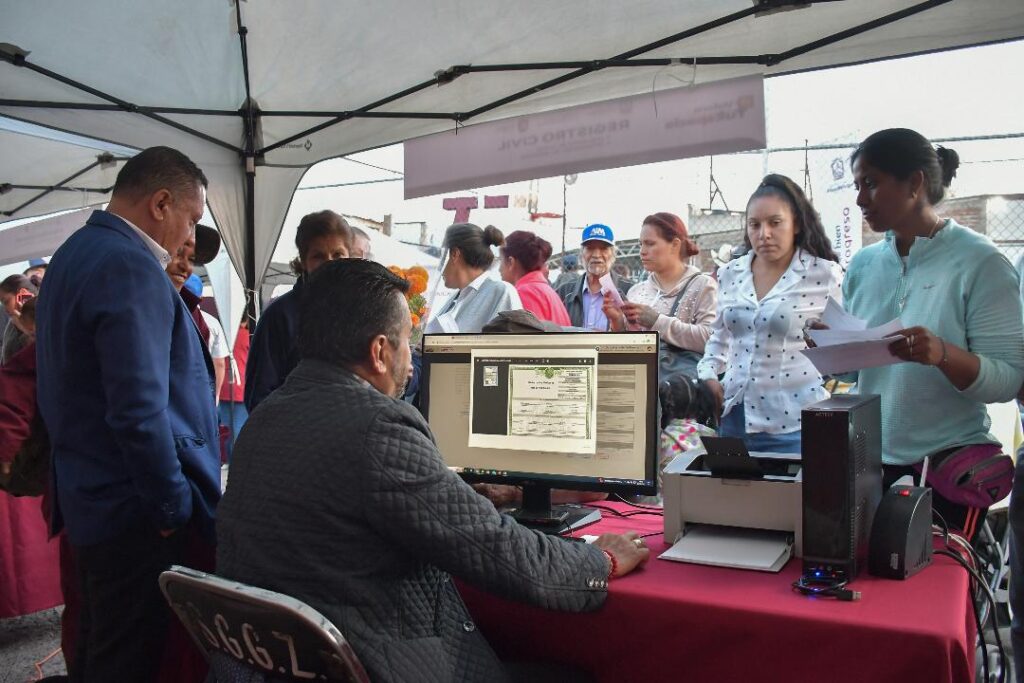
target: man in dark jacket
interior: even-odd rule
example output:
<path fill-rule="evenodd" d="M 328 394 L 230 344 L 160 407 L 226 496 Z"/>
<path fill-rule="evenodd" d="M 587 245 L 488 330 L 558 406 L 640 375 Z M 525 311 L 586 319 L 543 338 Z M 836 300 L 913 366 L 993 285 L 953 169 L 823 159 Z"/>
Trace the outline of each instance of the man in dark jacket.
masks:
<path fill-rule="evenodd" d="M 615 260 L 614 236 L 610 227 L 600 224 L 592 224 L 585 228 L 582 235 L 581 252 L 584 270 L 583 274 L 563 284 L 555 290 L 565 305 L 570 317 L 572 325 L 592 331 L 608 331 L 608 320 L 602 311 L 603 297 L 599 280 L 603 275 L 610 273 Z M 624 300 L 630 285 L 613 274 L 612 280 Z"/>
<path fill-rule="evenodd" d="M 581 611 L 597 609 L 605 600 L 608 577 L 626 573 L 647 559 L 649 552 L 635 534 L 602 536 L 592 545 L 575 543 L 527 529 L 501 513 L 446 467 L 423 416 L 399 398 L 409 375 L 411 322 L 404 296 L 409 284 L 374 262 L 350 259 L 324 264 L 310 277 L 300 307 L 300 363 L 283 384 L 253 411 L 237 442 L 228 488 L 218 514 L 218 574 L 296 597 L 326 615 L 344 633 L 374 681 L 502 681 L 507 674 L 472 621 L 451 580 L 450 573 L 499 595 L 554 609 Z"/>

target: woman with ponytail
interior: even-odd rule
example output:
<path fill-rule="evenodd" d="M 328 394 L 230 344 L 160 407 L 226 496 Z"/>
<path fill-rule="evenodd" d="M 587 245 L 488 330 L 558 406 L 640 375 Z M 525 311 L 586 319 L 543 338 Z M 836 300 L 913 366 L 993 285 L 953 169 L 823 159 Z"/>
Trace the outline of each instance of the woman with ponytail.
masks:
<path fill-rule="evenodd" d="M 944 472 L 943 461 L 964 446 L 999 452 L 998 441 L 991 435 L 985 404 L 1013 400 L 1024 380 L 1024 331 L 1016 270 L 988 238 L 944 216 L 937 210 L 960 162 L 954 150 L 933 147 L 921 134 L 908 129 L 887 129 L 872 134 L 857 147 L 851 158 L 858 205 L 873 232 L 884 232 L 884 240 L 860 250 L 852 260 L 844 283 L 845 307 L 872 327 L 899 317 L 904 327 L 889 350 L 903 362 L 858 371 L 856 392 L 881 395 L 881 439 L 884 480 L 887 485 L 904 474 L 917 474 L 927 456 L 931 456 L 928 482 Z M 979 529 L 988 505 L 955 503 L 946 496 L 961 497 L 957 490 L 935 491 L 932 504 L 950 526 L 970 537 Z M 993 480 L 981 489 L 999 491 Z"/>
<path fill-rule="evenodd" d="M 827 397 L 821 376 L 801 351 L 807 347 L 802 332 L 806 321 L 820 317 L 830 296 L 841 300 L 842 272 L 819 217 L 799 186 L 786 176 L 774 174 L 766 176 L 748 200 L 745 242 L 749 250 L 745 256 L 733 260 L 719 270 L 718 315 L 697 372 L 716 396 L 722 409 L 721 435 L 743 438 L 749 450 L 769 452 L 801 452 L 801 408 Z"/>

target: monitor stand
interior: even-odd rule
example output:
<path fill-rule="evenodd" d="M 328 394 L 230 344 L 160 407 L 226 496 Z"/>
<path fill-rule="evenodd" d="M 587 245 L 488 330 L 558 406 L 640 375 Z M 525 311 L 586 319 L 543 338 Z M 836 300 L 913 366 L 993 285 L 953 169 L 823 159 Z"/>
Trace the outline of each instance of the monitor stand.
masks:
<path fill-rule="evenodd" d="M 600 521 L 601 513 L 599 509 L 587 507 L 577 504 L 551 505 L 551 487 L 537 484 L 525 484 L 523 488 L 523 494 L 521 507 L 508 513 L 521 524 L 545 533 L 554 534 L 561 534 L 570 532 Z"/>

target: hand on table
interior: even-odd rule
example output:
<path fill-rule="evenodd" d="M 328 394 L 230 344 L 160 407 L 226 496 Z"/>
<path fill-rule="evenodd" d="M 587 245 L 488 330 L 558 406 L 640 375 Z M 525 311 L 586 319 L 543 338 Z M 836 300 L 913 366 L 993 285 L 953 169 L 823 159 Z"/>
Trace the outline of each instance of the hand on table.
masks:
<path fill-rule="evenodd" d="M 638 532 L 627 532 L 623 534 L 616 534 L 606 533 L 601 535 L 594 541 L 594 545 L 612 555 L 615 559 L 615 572 L 611 578 L 622 577 L 647 562 L 650 556 L 650 551 Z"/>
<path fill-rule="evenodd" d="M 487 498 L 498 508 L 514 504 L 521 501 L 521 491 L 518 487 L 505 485 L 495 484 L 480 483 L 473 485 L 473 489 L 479 494 Z"/>
<path fill-rule="evenodd" d="M 7 462 L 0 462 L 0 475 L 5 476 L 10 474 L 11 470 L 11 463 Z"/>

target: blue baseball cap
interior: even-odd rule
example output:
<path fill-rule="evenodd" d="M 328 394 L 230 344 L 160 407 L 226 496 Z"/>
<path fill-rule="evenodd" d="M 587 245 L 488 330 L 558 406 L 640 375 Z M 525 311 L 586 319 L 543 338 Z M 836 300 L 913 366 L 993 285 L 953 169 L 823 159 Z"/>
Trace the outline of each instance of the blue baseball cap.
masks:
<path fill-rule="evenodd" d="M 581 240 L 581 244 L 591 241 L 600 241 L 614 246 L 614 235 L 612 230 L 609 226 L 601 224 L 590 224 L 583 231 Z"/>
<path fill-rule="evenodd" d="M 203 291 L 203 284 L 201 279 L 198 275 L 192 274 L 184 283 L 184 287 L 197 296 L 202 297 Z"/>

